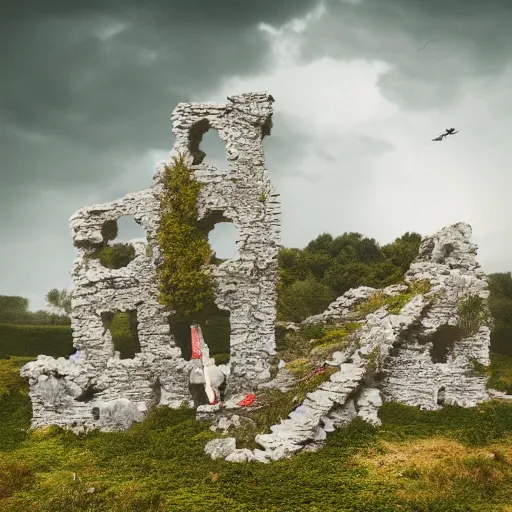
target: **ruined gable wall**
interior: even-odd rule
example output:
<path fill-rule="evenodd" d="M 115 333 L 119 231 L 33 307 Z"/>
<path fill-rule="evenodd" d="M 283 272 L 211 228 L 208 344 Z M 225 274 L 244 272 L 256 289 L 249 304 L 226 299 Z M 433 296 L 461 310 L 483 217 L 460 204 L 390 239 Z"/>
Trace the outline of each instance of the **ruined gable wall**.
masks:
<path fill-rule="evenodd" d="M 113 202 L 80 209 L 69 221 L 78 255 L 73 264 L 72 278 L 74 289 L 71 315 L 74 343 L 83 356 L 78 362 L 42 356 L 22 369 L 22 375 L 28 377 L 33 408 L 33 427 L 52 424 L 82 428 L 122 429 L 141 419 L 147 410 L 156 404 L 176 406 L 183 402 L 191 403 L 187 386 L 191 364 L 183 359 L 170 331 L 168 321 L 169 311 L 158 302 L 157 263 L 161 254 L 156 239 L 160 221 L 160 203 L 162 168 L 155 174 L 153 187 Z M 219 308 L 231 310 L 231 360 L 233 379 L 230 384 L 235 389 L 250 389 L 257 380 L 269 377 L 269 360 L 274 351 L 274 331 L 278 244 L 279 238 L 277 201 L 271 195 L 271 187 L 264 167 L 262 137 L 269 133 L 273 100 L 268 94 L 249 94 L 233 97 L 227 105 L 184 103 L 177 106 L 173 114 L 176 150 L 183 152 L 203 187 L 199 200 L 200 218 L 220 212 L 239 229 L 239 258 L 211 268 L 219 287 L 216 299 Z M 130 214 L 146 230 L 147 242 L 135 242 L 136 257 L 126 268 L 105 269 L 98 260 L 87 258 L 87 252 L 103 243 L 102 228 L 106 222 L 115 220 Z M 102 319 L 103 313 L 136 310 L 141 351 L 132 360 L 115 358 L 111 336 Z M 201 165 L 198 146 L 203 132 L 209 127 L 217 130 L 227 147 L 230 168 L 219 170 Z"/>
<path fill-rule="evenodd" d="M 424 341 L 445 325 L 456 326 L 458 319 L 458 305 L 460 300 L 470 295 L 476 295 L 486 300 L 489 295 L 485 274 L 476 260 L 477 246 L 471 242 L 472 230 L 468 224 L 459 223 L 448 227 L 422 241 L 417 259 L 413 263 L 406 275 L 406 281 L 417 279 L 428 279 L 432 285 L 431 294 L 439 294 L 439 298 L 422 319 L 410 341 L 403 344 L 395 356 L 389 358 L 387 368 L 388 376 L 382 384 L 383 397 L 390 401 L 398 401 L 408 405 L 418 405 L 425 409 L 438 409 L 445 403 L 452 403 L 464 406 L 473 406 L 487 399 L 486 376 L 475 373 L 472 360 L 485 366 L 489 365 L 490 328 L 483 325 L 476 335 L 456 341 L 452 353 L 448 355 L 446 362 L 433 362 L 430 352 L 433 343 Z"/>
<path fill-rule="evenodd" d="M 264 136 L 270 134 L 273 97 L 263 93 L 229 97 L 231 103 L 221 106 L 206 104 L 179 104 L 173 114 L 173 130 L 176 137 L 175 150 L 185 154 L 197 180 L 203 184 L 199 200 L 199 220 L 220 215 L 236 227 L 239 235 L 237 258 L 211 267 L 217 286 L 216 301 L 218 308 L 230 310 L 231 334 L 231 361 L 232 373 L 228 386 L 234 391 L 248 390 L 258 382 L 270 378 L 270 357 L 275 354 L 276 285 L 278 274 L 277 254 L 280 245 L 279 204 L 273 192 L 265 167 L 262 141 Z M 204 155 L 198 149 L 202 136 L 209 129 L 215 129 L 226 146 L 228 169 L 219 169 L 201 164 Z"/>

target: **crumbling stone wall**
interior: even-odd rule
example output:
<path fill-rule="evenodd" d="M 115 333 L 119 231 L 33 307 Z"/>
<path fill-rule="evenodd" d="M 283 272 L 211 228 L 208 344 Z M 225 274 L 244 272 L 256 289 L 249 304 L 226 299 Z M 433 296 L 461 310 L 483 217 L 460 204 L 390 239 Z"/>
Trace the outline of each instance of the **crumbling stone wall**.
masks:
<path fill-rule="evenodd" d="M 489 292 L 485 274 L 476 260 L 477 246 L 471 242 L 472 228 L 464 222 L 444 228 L 432 236 L 426 237 L 421 243 L 419 254 L 406 274 L 406 280 L 428 279 L 432 286 L 430 294 L 439 296 L 412 332 L 410 338 L 388 359 L 387 376 L 381 387 L 383 396 L 386 400 L 419 406 L 423 409 L 434 410 L 445 404 L 456 404 L 462 406 L 473 406 L 489 398 L 486 388 L 487 378 L 475 371 L 475 363 L 485 366 L 489 366 L 490 328 L 483 324 L 475 335 L 454 340 L 452 348 L 443 361 L 435 361 L 431 354 L 436 333 L 440 334 L 444 330 L 450 337 L 448 327 L 456 327 L 459 318 L 458 305 L 467 296 L 477 296 L 487 300 Z"/>
<path fill-rule="evenodd" d="M 270 378 L 269 361 L 275 353 L 276 284 L 278 275 L 277 256 L 280 241 L 279 214 L 279 204 L 266 172 L 262 143 L 263 137 L 270 133 L 273 96 L 265 94 L 229 96 L 230 104 L 226 106 L 213 106 L 205 104 L 179 104 L 173 114 L 174 124 L 173 128 L 176 138 L 175 149 L 188 155 L 188 164 L 194 169 L 197 180 L 203 184 L 199 204 L 199 221 L 205 221 L 219 219 L 232 222 L 239 234 L 237 258 L 212 268 L 217 286 L 216 302 L 219 309 L 230 310 L 232 371 L 228 389 L 235 389 Z M 210 128 L 217 131 L 221 139 L 226 145 L 228 168 L 219 170 L 202 164 L 204 155 L 198 148 L 203 134 Z"/>
<path fill-rule="evenodd" d="M 122 429 L 143 418 L 147 410 L 157 404 L 175 407 L 184 402 L 191 404 L 188 381 L 191 364 L 183 359 L 169 327 L 169 311 L 158 302 L 157 267 L 161 253 L 157 241 L 163 168 L 155 173 L 153 186 L 148 190 L 128 195 L 121 200 L 80 209 L 70 220 L 74 244 L 78 252 L 72 269 L 73 297 L 71 318 L 74 344 L 81 355 L 77 362 L 43 356 L 21 368 L 22 375 L 29 378 L 34 427 L 51 424 L 83 428 Z M 216 302 L 219 308 L 231 311 L 231 376 L 227 390 L 247 391 L 270 376 L 270 361 L 275 352 L 274 326 L 276 311 L 277 252 L 279 247 L 279 206 L 265 169 L 262 140 L 270 133 L 273 97 L 263 92 L 229 97 L 229 104 L 180 103 L 173 112 L 173 131 L 176 137 L 174 151 L 183 153 L 197 180 L 203 184 L 199 200 L 199 221 L 230 221 L 239 229 L 238 257 L 211 268 L 217 285 Z M 122 269 L 103 268 L 99 260 L 87 256 L 106 241 L 104 229 L 108 221 L 115 221 L 129 214 L 146 230 L 147 242 L 135 242 L 136 258 Z M 120 359 L 116 356 L 108 326 L 108 313 L 129 312 L 136 314 L 138 335 L 141 351 L 132 359 Z M 198 149 L 202 136 L 210 128 L 216 130 L 225 143 L 228 156 L 228 170 L 202 165 L 204 154 Z"/>
<path fill-rule="evenodd" d="M 472 230 L 468 224 L 459 223 L 444 228 L 437 233 L 423 239 L 417 257 L 406 274 L 405 282 L 428 280 L 431 290 L 413 296 L 398 313 L 391 313 L 386 305 L 367 315 L 346 349 L 332 354 L 332 359 L 324 362 L 338 370 L 306 397 L 298 407 L 279 423 L 270 427 L 271 432 L 257 435 L 254 440 L 262 449 L 237 449 L 235 438 L 214 439 L 206 444 L 205 452 L 215 458 L 236 462 L 252 460 L 267 462 L 289 456 L 294 453 L 319 446 L 334 429 L 344 427 L 357 416 L 379 426 L 378 410 L 384 401 L 395 401 L 432 410 L 451 403 L 470 408 L 490 398 L 486 389 L 487 378 L 476 370 L 474 363 L 489 366 L 490 328 L 481 324 L 477 333 L 469 337 L 459 336 L 455 339 L 445 361 L 437 362 L 431 357 L 432 337 L 446 329 L 455 328 L 459 321 L 459 302 L 473 295 L 487 300 L 489 293 L 484 273 L 476 261 L 476 245 L 471 242 Z M 367 287 L 350 290 L 334 301 L 323 314 L 313 316 L 304 321 L 305 325 L 330 322 L 342 324 L 353 319 L 354 308 L 378 290 Z M 395 296 L 407 290 L 408 285 L 393 285 L 378 291 L 385 296 Z M 278 374 L 275 380 L 265 383 L 264 387 L 281 387 L 283 378 Z M 224 425 L 230 425 L 229 418 L 224 418 Z"/>

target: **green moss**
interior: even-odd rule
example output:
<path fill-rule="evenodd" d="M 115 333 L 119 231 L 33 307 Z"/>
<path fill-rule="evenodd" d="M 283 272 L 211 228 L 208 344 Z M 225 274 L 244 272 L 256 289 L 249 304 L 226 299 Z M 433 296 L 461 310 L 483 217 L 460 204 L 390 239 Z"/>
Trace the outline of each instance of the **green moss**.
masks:
<path fill-rule="evenodd" d="M 356 318 L 363 318 L 372 313 L 385 306 L 390 297 L 379 291 L 373 294 L 366 300 L 357 305 L 354 309 L 354 313 Z"/>
<path fill-rule="evenodd" d="M 103 266 L 110 269 L 119 269 L 125 267 L 136 258 L 135 249 L 131 243 L 120 243 L 109 245 L 107 245 L 106 241 L 104 245 L 87 253 L 86 259 L 98 259 Z"/>
<path fill-rule="evenodd" d="M 403 307 L 415 296 L 421 294 L 426 294 L 431 288 L 430 282 L 427 280 L 413 280 L 408 286 L 407 290 L 395 296 L 390 296 L 386 295 L 381 291 L 377 291 L 365 301 L 356 306 L 354 312 L 357 318 L 363 318 L 369 314 L 374 312 L 387 305 L 389 313 L 396 315 L 400 313 Z"/>
<path fill-rule="evenodd" d="M 427 279 L 420 279 L 418 280 L 412 280 L 408 285 L 408 291 L 415 295 L 420 294 L 424 294 L 428 293 L 431 289 L 431 282 Z"/>
<path fill-rule="evenodd" d="M 192 171 L 187 168 L 182 154 L 179 158 L 175 158 L 172 166 L 166 166 L 163 176 L 164 191 L 161 197 L 161 222 L 158 234 L 158 240 L 163 253 L 163 261 L 158 270 L 160 290 L 159 301 L 184 317 L 196 314 L 212 306 L 214 301 L 214 284 L 212 276 L 204 267 L 211 255 L 207 231 L 198 228 L 198 208 L 197 204 L 201 185 L 194 179 Z"/>
<path fill-rule="evenodd" d="M 324 356 L 334 353 L 332 352 L 343 350 L 347 348 L 351 340 L 351 335 L 360 328 L 362 324 L 359 322 L 347 322 L 343 324 L 332 326 L 326 326 L 325 325 L 322 338 L 316 339 L 312 345 L 312 353 Z"/>
<path fill-rule="evenodd" d="M 315 453 L 305 453 L 271 464 L 250 463 L 238 464 L 211 459 L 204 452 L 204 444 L 214 437 L 207 422 L 196 422 L 194 410 L 158 408 L 142 423 L 125 432 L 104 433 L 98 432 L 78 436 L 60 429 L 50 429 L 28 436 L 24 430 L 30 426 L 30 399 L 25 395 L 14 393 L 0 399 L 0 487 L 4 493 L 0 500 L 0 512 L 133 512 L 137 511 L 209 512 L 213 506 L 228 512 L 293 512 L 300 510 L 315 512 L 395 512 L 399 511 L 438 512 L 496 512 L 505 510 L 512 498 L 512 479 L 490 478 L 494 475 L 509 475 L 512 443 L 512 404 L 496 401 L 471 409 L 448 406 L 439 411 L 421 411 L 414 407 L 385 403 L 379 413 L 383 426 L 377 429 L 357 419 L 346 428 L 329 434 L 325 447 Z M 352 457 L 372 450 L 383 453 L 382 442 L 409 443 L 441 435 L 462 442 L 465 446 L 485 447 L 492 443 L 500 443 L 502 456 L 493 445 L 488 451 L 499 455 L 487 460 L 479 458 L 477 453 L 460 467 L 452 464 L 453 471 L 438 475 L 444 479 L 442 496 L 436 491 L 437 487 L 424 471 L 407 468 L 407 460 L 403 464 L 403 472 L 382 479 Z M 283 397 L 281 413 L 268 411 L 260 420 L 262 426 L 278 422 L 292 405 Z M 411 492 L 409 485 L 417 486 L 422 492 Z"/>
<path fill-rule="evenodd" d="M 312 367 L 309 359 L 305 358 L 299 358 L 286 363 L 285 368 L 297 377 L 301 377 L 306 374 L 308 370 Z"/>
<path fill-rule="evenodd" d="M 402 309 L 416 294 L 409 292 L 411 293 L 406 293 L 400 294 L 394 297 L 392 297 L 387 301 L 388 305 L 388 312 L 395 315 L 399 315 Z"/>
<path fill-rule="evenodd" d="M 479 296 L 473 295 L 469 295 L 459 301 L 458 308 L 459 317 L 458 322 L 458 327 L 463 331 L 465 338 L 477 334 L 480 328 L 488 323 L 490 319 L 485 300 Z"/>

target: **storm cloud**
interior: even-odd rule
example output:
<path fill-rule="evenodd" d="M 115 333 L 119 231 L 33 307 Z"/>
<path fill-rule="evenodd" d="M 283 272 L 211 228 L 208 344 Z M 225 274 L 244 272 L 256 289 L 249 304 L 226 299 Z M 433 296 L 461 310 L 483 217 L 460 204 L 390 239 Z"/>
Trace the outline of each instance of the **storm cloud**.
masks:
<path fill-rule="evenodd" d="M 0 237 L 0 294 L 28 296 L 32 309 L 42 307 L 47 289 L 66 286 L 74 252 L 66 221 L 81 206 L 111 200 L 149 185 L 155 164 L 168 155 L 173 143 L 169 117 L 176 103 L 184 101 L 224 101 L 227 94 L 266 89 L 276 97 L 273 133 L 264 143 L 269 171 L 283 202 L 283 243 L 300 247 L 324 230 L 335 234 L 358 230 L 384 243 L 410 229 L 426 234 L 454 221 L 471 222 L 486 271 L 507 270 L 512 251 L 507 191 L 512 184 L 507 168 L 512 156 L 506 136 L 512 117 L 512 31 L 512 4 L 508 1 L 440 0 L 263 0 L 256 2 L 198 0 L 37 2 L 33 0 L 15 3 L 3 9 L 0 21 Z M 222 147 L 206 140 L 203 148 L 219 165 L 226 158 Z M 452 124 L 461 133 L 439 144 L 430 140 Z"/>

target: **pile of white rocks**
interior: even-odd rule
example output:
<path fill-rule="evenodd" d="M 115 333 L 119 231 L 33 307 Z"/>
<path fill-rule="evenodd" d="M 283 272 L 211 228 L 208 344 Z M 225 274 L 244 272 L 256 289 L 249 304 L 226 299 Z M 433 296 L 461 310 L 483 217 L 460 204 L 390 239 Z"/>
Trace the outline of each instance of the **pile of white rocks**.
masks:
<path fill-rule="evenodd" d="M 460 222 L 422 240 L 418 256 L 406 275 L 406 281 L 427 280 L 432 284 L 429 293 L 415 295 L 401 310 L 399 314 L 391 314 L 385 306 L 366 316 L 356 335 L 360 342 L 343 353 L 337 353 L 328 364 L 338 366 L 339 370 L 313 392 L 285 419 L 270 428 L 271 433 L 256 436 L 255 441 L 262 449 L 237 449 L 235 437 L 215 439 L 209 442 L 204 450 L 213 457 L 238 462 L 253 460 L 264 462 L 281 459 L 299 451 L 311 449 L 326 439 L 327 433 L 345 425 L 357 416 L 375 425 L 379 425 L 378 411 L 384 400 L 392 400 L 427 409 L 437 409 L 448 403 L 471 407 L 489 398 L 486 388 L 486 378 L 474 371 L 474 362 L 489 365 L 490 328 L 483 324 L 475 335 L 458 340 L 447 362 L 434 362 L 430 354 L 432 344 L 430 336 L 444 326 L 455 326 L 458 320 L 458 303 L 472 294 L 487 300 L 488 294 L 485 276 L 475 259 L 476 247 L 471 241 L 471 227 Z M 365 286 L 347 292 L 331 304 L 323 314 L 308 318 L 304 324 L 346 321 L 356 305 L 368 299 L 376 290 Z M 408 286 L 396 285 L 379 291 L 386 295 L 393 296 L 406 290 Z M 385 376 L 377 382 L 371 377 L 377 373 Z"/>

